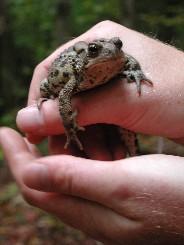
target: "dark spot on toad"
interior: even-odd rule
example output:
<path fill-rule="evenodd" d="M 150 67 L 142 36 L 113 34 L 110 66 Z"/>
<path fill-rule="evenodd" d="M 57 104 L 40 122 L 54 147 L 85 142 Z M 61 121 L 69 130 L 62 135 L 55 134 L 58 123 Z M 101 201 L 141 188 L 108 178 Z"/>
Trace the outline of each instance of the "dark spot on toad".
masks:
<path fill-rule="evenodd" d="M 53 79 L 53 77 L 57 77 L 59 75 L 59 71 L 56 69 L 54 70 L 50 73 L 51 78 L 52 77 Z"/>
<path fill-rule="evenodd" d="M 60 86 L 58 84 L 56 85 L 57 84 L 52 84 L 52 87 L 56 89 Z"/>
<path fill-rule="evenodd" d="M 67 115 L 68 113 L 68 116 L 70 116 L 72 115 L 72 111 L 68 111 Z"/>
<path fill-rule="evenodd" d="M 70 73 L 68 72 L 63 72 L 63 77 L 64 77 L 68 78 Z"/>

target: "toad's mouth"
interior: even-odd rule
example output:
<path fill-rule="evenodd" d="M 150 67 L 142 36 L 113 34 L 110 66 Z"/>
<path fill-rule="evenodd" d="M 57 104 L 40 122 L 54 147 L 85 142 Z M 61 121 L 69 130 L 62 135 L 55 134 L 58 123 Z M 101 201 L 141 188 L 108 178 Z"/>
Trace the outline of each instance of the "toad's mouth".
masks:
<path fill-rule="evenodd" d="M 105 66 L 107 64 L 112 63 L 110 62 L 116 63 L 120 63 L 124 64 L 125 60 L 125 57 L 119 54 L 113 55 L 112 54 L 108 55 L 107 54 L 99 57 L 97 57 L 88 61 L 86 65 L 86 68 L 88 68 L 92 66 L 98 66 L 102 65 Z"/>

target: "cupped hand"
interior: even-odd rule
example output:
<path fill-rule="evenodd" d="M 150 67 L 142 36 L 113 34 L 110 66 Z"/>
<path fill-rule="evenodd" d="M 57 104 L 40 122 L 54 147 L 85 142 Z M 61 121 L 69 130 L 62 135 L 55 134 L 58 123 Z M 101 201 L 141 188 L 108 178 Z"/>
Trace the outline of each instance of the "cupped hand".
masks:
<path fill-rule="evenodd" d="M 102 123 L 116 125 L 127 128 L 133 131 L 149 134 L 158 135 L 174 139 L 183 145 L 184 130 L 183 117 L 184 92 L 183 83 L 184 76 L 181 72 L 184 62 L 184 54 L 172 47 L 150 38 L 144 35 L 131 30 L 112 22 L 106 21 L 98 24 L 82 35 L 57 49 L 54 53 L 36 67 L 31 84 L 28 101 L 29 106 L 21 110 L 18 114 L 17 119 L 17 123 L 20 129 L 27 134 L 30 142 L 35 143 L 39 142 L 42 137 L 49 135 L 59 135 L 65 133 L 60 121 L 58 109 L 58 100 L 44 102 L 39 112 L 36 106 L 36 102 L 40 96 L 39 91 L 40 81 L 47 76 L 48 69 L 52 62 L 58 55 L 62 51 L 80 40 L 88 42 L 102 37 L 107 38 L 111 38 L 117 35 L 124 42 L 123 50 L 132 55 L 140 62 L 143 71 L 149 79 L 151 79 L 154 85 L 153 88 L 146 84 L 142 84 L 142 91 L 141 96 L 138 96 L 135 83 L 129 85 L 125 79 L 115 80 L 95 89 L 75 95 L 72 100 L 73 110 L 78 109 L 79 113 L 78 120 L 80 126 L 92 125 Z M 86 138 L 86 133 L 83 133 L 83 138 Z M 101 128 L 97 130 L 101 133 Z M 94 134 L 99 137 L 97 133 Z"/>
<path fill-rule="evenodd" d="M 26 141 L 16 132 L 11 129 L 5 128 L 1 128 L 0 133 L 0 142 L 5 154 L 7 161 L 24 197 L 30 204 L 42 209 L 60 219 L 64 222 L 88 234 L 92 237 L 106 244 L 146 244 L 184 244 L 184 220 L 183 216 L 184 190 L 184 169 L 183 158 L 171 156 L 157 155 L 152 155 L 137 157 L 121 160 L 115 162 L 105 161 L 96 161 L 72 156 L 60 155 L 48 157 L 41 157 L 37 149 Z"/>

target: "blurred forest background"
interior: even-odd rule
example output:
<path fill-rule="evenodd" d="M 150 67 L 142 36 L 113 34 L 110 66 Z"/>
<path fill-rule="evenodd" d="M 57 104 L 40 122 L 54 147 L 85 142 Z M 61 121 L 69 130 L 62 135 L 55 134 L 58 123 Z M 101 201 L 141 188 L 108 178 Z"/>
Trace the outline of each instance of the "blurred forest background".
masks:
<path fill-rule="evenodd" d="M 15 121 L 17 111 L 26 105 L 28 91 L 31 79 L 35 66 L 45 58 L 60 45 L 81 34 L 97 23 L 107 19 L 114 21 L 143 33 L 161 40 L 184 51 L 184 0 L 162 0 L 158 1 L 138 0 L 114 0 L 110 1 L 102 0 L 46 0 L 42 1 L 30 0 L 5 0 L 0 2 L 0 126 L 4 125 L 16 128 Z M 17 189 L 3 160 L 3 155 L 0 149 L 0 244 L 28 244 L 32 245 L 49 244 L 95 244 L 91 239 L 86 237 L 82 234 L 64 225 L 40 211 L 26 205 L 18 194 Z"/>

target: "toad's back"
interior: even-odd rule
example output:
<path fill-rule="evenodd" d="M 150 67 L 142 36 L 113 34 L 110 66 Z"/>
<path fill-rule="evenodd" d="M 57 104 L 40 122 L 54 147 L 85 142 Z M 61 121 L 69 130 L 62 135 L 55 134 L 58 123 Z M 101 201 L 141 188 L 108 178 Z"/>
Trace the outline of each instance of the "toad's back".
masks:
<path fill-rule="evenodd" d="M 138 91 L 140 95 L 140 83 L 144 80 L 151 84 L 153 83 L 145 77 L 138 62 L 131 56 L 122 51 L 122 41 L 116 37 L 111 39 L 102 39 L 94 40 L 92 43 L 88 44 L 82 41 L 77 43 L 73 46 L 61 53 L 59 57 L 54 61 L 49 70 L 48 75 L 41 83 L 40 87 L 41 97 L 38 101 L 38 108 L 40 108 L 41 102 L 50 98 L 53 99 L 59 96 L 59 110 L 61 119 L 67 135 L 67 141 L 65 145 L 65 150 L 69 145 L 71 140 L 73 139 L 81 150 L 83 149 L 81 144 L 76 134 L 77 130 L 84 130 L 84 128 L 79 126 L 77 122 L 77 112 L 72 112 L 71 102 L 72 94 L 95 87 L 107 82 L 118 75 L 125 77 L 131 82 L 136 82 Z M 137 155 L 138 147 L 137 139 L 135 133 L 123 129 L 124 131 L 121 130 L 121 136 L 123 137 L 129 151 L 130 155 Z M 133 147 L 135 149 L 129 149 Z"/>

